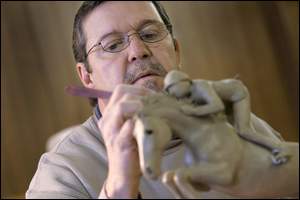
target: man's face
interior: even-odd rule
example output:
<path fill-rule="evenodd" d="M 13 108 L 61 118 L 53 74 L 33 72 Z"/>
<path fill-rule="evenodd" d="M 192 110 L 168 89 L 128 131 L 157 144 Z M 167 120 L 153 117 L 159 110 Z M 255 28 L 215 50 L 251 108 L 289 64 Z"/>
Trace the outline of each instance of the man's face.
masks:
<path fill-rule="evenodd" d="M 154 43 L 144 43 L 136 34 L 130 36 L 130 43 L 128 47 L 122 51 L 115 53 L 104 52 L 100 45 L 94 49 L 88 56 L 88 62 L 92 71 L 90 75 L 91 83 L 86 86 L 111 91 L 119 84 L 124 83 L 129 84 L 142 85 L 151 89 L 160 90 L 163 88 L 163 78 L 168 71 L 179 65 L 179 52 L 175 49 L 171 35 L 169 34 L 161 41 Z M 140 28 L 147 21 L 152 20 L 164 24 L 152 2 L 105 2 L 96 8 L 87 16 L 83 22 L 83 29 L 86 36 L 86 47 L 87 51 L 100 40 L 103 36 L 113 32 L 119 32 L 131 34 Z"/>

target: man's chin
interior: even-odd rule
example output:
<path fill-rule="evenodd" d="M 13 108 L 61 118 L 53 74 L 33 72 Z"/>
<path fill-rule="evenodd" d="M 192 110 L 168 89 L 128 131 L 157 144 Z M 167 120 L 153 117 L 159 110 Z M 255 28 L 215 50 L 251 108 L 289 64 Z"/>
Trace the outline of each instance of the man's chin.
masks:
<path fill-rule="evenodd" d="M 153 90 L 157 92 L 162 91 L 163 87 L 163 77 L 157 76 L 148 76 L 150 77 L 146 77 L 139 80 L 134 84 L 136 85 L 140 85 L 146 88 Z"/>

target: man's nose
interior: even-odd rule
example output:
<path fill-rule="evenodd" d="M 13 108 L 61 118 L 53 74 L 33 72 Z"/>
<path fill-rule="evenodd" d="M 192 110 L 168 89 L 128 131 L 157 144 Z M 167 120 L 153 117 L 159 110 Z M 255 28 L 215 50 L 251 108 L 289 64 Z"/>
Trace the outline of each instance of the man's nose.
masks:
<path fill-rule="evenodd" d="M 147 58 L 151 55 L 151 52 L 147 45 L 141 40 L 138 34 L 133 34 L 130 39 L 129 50 L 128 61 L 131 62 L 135 61 L 136 60 Z"/>

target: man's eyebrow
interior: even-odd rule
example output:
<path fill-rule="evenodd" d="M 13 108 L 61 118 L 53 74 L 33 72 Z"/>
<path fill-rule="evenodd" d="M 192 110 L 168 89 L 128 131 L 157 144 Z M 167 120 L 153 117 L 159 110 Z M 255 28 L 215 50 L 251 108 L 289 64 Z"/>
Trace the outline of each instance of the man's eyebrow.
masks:
<path fill-rule="evenodd" d="M 144 19 L 146 20 L 141 20 L 143 21 L 139 22 L 136 28 L 136 30 L 138 30 L 142 28 L 147 25 L 155 23 L 163 23 L 159 21 L 154 19 Z M 106 37 L 110 35 L 117 34 L 123 34 L 122 32 L 115 30 L 112 31 L 107 33 L 102 36 L 97 40 L 97 44 L 98 44 Z"/>
<path fill-rule="evenodd" d="M 147 25 L 152 24 L 157 24 L 158 23 L 162 24 L 164 23 L 154 19 L 144 19 L 146 20 L 141 20 L 143 21 L 139 22 L 136 29 L 138 30 L 142 28 Z"/>
<path fill-rule="evenodd" d="M 122 33 L 116 30 L 114 30 L 112 31 L 107 33 L 102 36 L 97 40 L 97 44 L 98 44 L 106 37 L 110 35 L 118 34 L 122 34 Z"/>

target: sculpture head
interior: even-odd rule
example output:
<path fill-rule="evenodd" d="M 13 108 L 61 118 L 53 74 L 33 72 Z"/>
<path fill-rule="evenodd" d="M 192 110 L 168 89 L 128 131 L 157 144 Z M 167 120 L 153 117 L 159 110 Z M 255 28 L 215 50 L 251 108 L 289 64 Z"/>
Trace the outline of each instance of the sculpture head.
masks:
<path fill-rule="evenodd" d="M 178 98 L 182 98 L 186 97 L 190 94 L 191 86 L 191 81 L 187 74 L 184 73 L 177 70 L 171 70 L 166 76 L 164 80 L 164 90 L 169 93 L 169 94 Z"/>
<path fill-rule="evenodd" d="M 157 117 L 145 116 L 139 114 L 136 119 L 134 130 L 134 135 L 136 139 L 138 145 L 140 164 L 141 169 L 144 176 L 151 179 L 157 179 L 161 173 L 160 167 L 161 165 L 161 160 L 162 154 L 167 144 L 171 139 L 172 133 L 168 125 L 164 120 Z"/>

